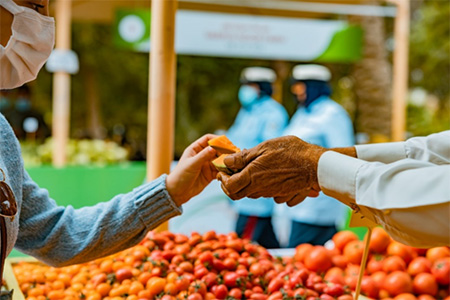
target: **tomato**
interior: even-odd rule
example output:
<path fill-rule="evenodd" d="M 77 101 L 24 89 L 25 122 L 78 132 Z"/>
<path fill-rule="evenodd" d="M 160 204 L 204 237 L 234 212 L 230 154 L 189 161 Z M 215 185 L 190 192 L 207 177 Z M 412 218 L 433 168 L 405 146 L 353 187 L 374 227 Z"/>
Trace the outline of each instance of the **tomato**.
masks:
<path fill-rule="evenodd" d="M 372 274 L 383 269 L 384 257 L 385 256 L 379 255 L 375 255 L 371 257 L 367 264 L 366 269 L 368 273 L 368 274 Z"/>
<path fill-rule="evenodd" d="M 305 243 L 297 246 L 295 249 L 294 259 L 295 261 L 304 262 L 304 260 L 307 254 L 312 250 L 314 246 L 310 244 L 306 243 Z"/>
<path fill-rule="evenodd" d="M 369 245 L 369 249 L 371 252 L 378 253 L 384 253 L 391 241 L 390 237 L 382 227 L 376 227 L 372 229 L 371 239 Z"/>
<path fill-rule="evenodd" d="M 435 261 L 431 269 L 431 272 L 436 279 L 437 282 L 442 285 L 448 285 L 450 282 L 450 259 L 448 258 L 440 258 Z"/>
<path fill-rule="evenodd" d="M 238 286 L 238 279 L 241 277 L 235 272 L 228 272 L 223 276 L 224 284 L 227 286 L 232 288 Z"/>
<path fill-rule="evenodd" d="M 354 264 L 360 264 L 362 259 L 364 248 L 364 244 L 363 242 L 358 240 L 353 240 L 355 241 L 350 241 L 345 247 L 343 251 L 343 255 L 347 258 L 349 263 Z"/>
<path fill-rule="evenodd" d="M 319 299 L 322 300 L 332 300 L 336 299 L 334 297 L 327 294 L 322 294 Z"/>
<path fill-rule="evenodd" d="M 212 262 L 214 258 L 213 253 L 211 251 L 207 250 L 207 251 L 202 252 L 198 257 L 199 260 L 202 264 L 207 263 L 212 263 Z"/>
<path fill-rule="evenodd" d="M 199 280 L 194 280 L 196 281 L 191 282 L 189 286 L 188 291 L 190 294 L 194 293 L 198 293 L 201 295 L 205 295 L 207 291 L 207 289 L 206 284 Z"/>
<path fill-rule="evenodd" d="M 344 280 L 344 272 L 341 268 L 335 267 L 331 267 L 327 272 L 324 277 L 324 280 L 328 282 L 331 282 L 336 284 L 340 284 L 344 285 L 345 281 Z"/>
<path fill-rule="evenodd" d="M 262 265 L 258 263 L 255 263 L 250 266 L 249 271 L 251 273 L 256 277 L 264 275 L 265 270 L 264 269 Z"/>
<path fill-rule="evenodd" d="M 94 287 L 98 286 L 101 283 L 106 282 L 107 277 L 105 273 L 99 273 L 95 275 L 89 280 L 93 283 Z"/>
<path fill-rule="evenodd" d="M 149 279 L 146 285 L 146 289 L 150 291 L 151 295 L 154 296 L 164 291 L 164 288 L 166 283 L 166 279 L 159 277 L 153 277 Z"/>
<path fill-rule="evenodd" d="M 262 293 L 253 293 L 250 297 L 250 299 L 255 300 L 267 300 L 267 298 L 268 296 Z"/>
<path fill-rule="evenodd" d="M 417 299 L 413 294 L 409 293 L 403 293 L 398 295 L 393 299 L 396 300 L 417 300 Z"/>
<path fill-rule="evenodd" d="M 361 292 L 362 294 L 371 298 L 378 298 L 379 293 L 379 289 L 377 286 L 377 284 L 373 278 L 369 276 L 363 276 L 361 283 Z"/>
<path fill-rule="evenodd" d="M 340 296 L 336 299 L 339 300 L 354 300 L 352 295 L 349 295 L 347 294 L 345 295 Z"/>
<path fill-rule="evenodd" d="M 348 260 L 346 256 L 342 255 L 333 255 L 332 257 L 332 261 L 333 265 L 342 269 L 346 268 L 346 267 L 348 264 Z"/>
<path fill-rule="evenodd" d="M 218 299 L 225 299 L 228 295 L 228 289 L 226 285 L 222 284 L 220 285 L 213 286 L 213 287 L 211 290 L 213 293 L 217 298 Z"/>
<path fill-rule="evenodd" d="M 413 281 L 413 289 L 414 293 L 419 294 L 427 294 L 433 296 L 437 295 L 438 289 L 438 285 L 433 275 L 432 275 L 428 273 L 421 273 L 417 275 L 416 275 Z"/>
<path fill-rule="evenodd" d="M 412 260 L 408 266 L 407 271 L 411 276 L 414 276 L 420 273 L 430 273 L 431 271 L 432 264 L 427 258 L 423 257 L 417 257 Z"/>
<path fill-rule="evenodd" d="M 204 233 L 202 237 L 204 241 L 214 240 L 217 239 L 216 232 L 212 230 L 210 231 L 209 231 L 205 233 Z"/>
<path fill-rule="evenodd" d="M 419 295 L 417 298 L 417 300 L 435 300 L 435 297 L 433 297 L 429 295 L 423 294 L 425 295 Z"/>
<path fill-rule="evenodd" d="M 226 267 L 223 262 L 222 260 L 214 258 L 212 264 L 214 269 L 220 272 L 221 271 L 226 269 Z"/>
<path fill-rule="evenodd" d="M 335 248 L 339 249 L 342 252 L 347 244 L 352 241 L 356 241 L 358 240 L 358 236 L 354 233 L 352 231 L 348 231 L 344 230 L 345 231 L 340 231 L 335 234 L 332 238 L 332 240 L 334 243 Z"/>
<path fill-rule="evenodd" d="M 235 259 L 228 257 L 223 261 L 223 263 L 226 269 L 232 271 L 236 270 L 237 264 L 237 263 L 236 259 Z"/>
<path fill-rule="evenodd" d="M 383 271 L 387 273 L 393 272 L 396 271 L 405 271 L 406 269 L 406 264 L 404 260 L 401 257 L 397 256 L 391 256 L 386 258 L 385 259 L 383 265 Z"/>
<path fill-rule="evenodd" d="M 403 293 L 408 293 L 412 292 L 412 281 L 410 275 L 405 272 L 399 271 L 395 271 L 386 276 L 384 283 L 383 289 L 387 291 L 391 296 L 396 296 Z"/>
<path fill-rule="evenodd" d="M 438 259 L 446 257 L 450 257 L 450 251 L 448 247 L 443 246 L 441 247 L 436 247 L 428 249 L 426 253 L 426 258 L 432 262 L 430 263 L 433 263 Z"/>
<path fill-rule="evenodd" d="M 118 269 L 115 273 L 116 279 L 120 282 L 124 281 L 123 280 L 132 278 L 133 275 L 132 274 L 131 270 L 127 268 L 120 268 L 122 269 Z"/>
<path fill-rule="evenodd" d="M 374 280 L 375 284 L 379 290 L 380 289 L 384 286 L 384 281 L 387 275 L 386 273 L 382 271 L 379 271 L 372 274 L 371 275 L 372 279 Z"/>
<path fill-rule="evenodd" d="M 327 285 L 324 290 L 324 294 L 325 293 L 329 295 L 334 297 L 338 297 L 344 294 L 344 289 L 342 285 L 340 284 L 330 284 L 332 285 Z"/>
<path fill-rule="evenodd" d="M 190 294 L 187 298 L 187 300 L 203 300 L 203 296 L 199 293 L 194 293 Z"/>
<path fill-rule="evenodd" d="M 202 280 L 206 285 L 209 289 L 212 286 L 217 284 L 217 274 L 213 273 L 214 272 L 209 272 L 209 273 L 205 275 L 202 279 Z"/>
<path fill-rule="evenodd" d="M 273 293 L 268 294 L 271 295 L 266 299 L 269 300 L 282 300 L 283 298 L 283 294 L 279 291 L 277 291 Z"/>
<path fill-rule="evenodd" d="M 305 260 L 304 262 L 307 269 L 317 272 L 324 272 L 328 270 L 328 269 L 332 267 L 332 263 L 331 258 L 327 249 L 322 246 L 316 246 L 305 256 Z"/>
<path fill-rule="evenodd" d="M 229 291 L 228 296 L 229 296 L 239 300 L 240 299 L 242 299 L 243 294 L 241 290 L 238 288 L 233 288 Z"/>
<path fill-rule="evenodd" d="M 267 290 L 269 293 L 270 294 L 276 291 L 281 290 L 279 289 L 283 287 L 285 281 L 281 278 L 275 278 L 271 280 L 267 288 Z"/>
<path fill-rule="evenodd" d="M 244 249 L 244 245 L 242 241 L 243 240 L 238 239 L 235 239 L 231 240 L 227 240 L 225 243 L 225 247 L 233 249 L 239 252 L 242 252 Z"/>
<path fill-rule="evenodd" d="M 409 264 L 416 255 L 417 257 L 417 252 L 414 251 L 412 247 L 408 246 L 405 245 L 395 241 L 392 241 L 387 248 L 387 254 L 390 256 L 398 256 L 402 258 L 405 262 L 407 264 Z"/>

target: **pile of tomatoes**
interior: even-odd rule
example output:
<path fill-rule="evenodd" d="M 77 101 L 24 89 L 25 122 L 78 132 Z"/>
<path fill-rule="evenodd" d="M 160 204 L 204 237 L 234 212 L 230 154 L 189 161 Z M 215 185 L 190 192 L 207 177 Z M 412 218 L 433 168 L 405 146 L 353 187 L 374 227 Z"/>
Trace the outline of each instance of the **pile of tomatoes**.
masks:
<path fill-rule="evenodd" d="M 15 275 L 27 300 L 79 299 L 94 300 L 102 299 L 109 300 L 145 300 L 156 299 L 165 300 L 252 299 L 257 300 L 320 299 L 329 300 L 333 299 L 346 300 L 353 299 L 349 288 L 340 283 L 327 282 L 319 274 L 306 268 L 303 263 L 295 261 L 291 258 L 273 258 L 266 249 L 240 238 L 234 233 L 223 235 L 211 231 L 201 235 L 195 232 L 189 237 L 168 232 L 157 233 L 149 232 L 144 240 L 138 245 L 115 255 L 93 261 L 88 263 L 60 268 L 54 268 L 40 264 L 23 262 L 13 265 Z"/>
<path fill-rule="evenodd" d="M 362 294 L 374 299 L 417 300 L 444 299 L 449 300 L 450 264 L 450 251 L 448 247 L 439 247 L 428 249 L 419 249 L 407 246 L 392 240 L 389 236 L 380 226 L 373 230 L 369 247 L 369 256 L 361 286 Z M 306 244 L 299 245 L 296 249 L 295 260 L 304 263 L 308 269 L 323 273 L 325 281 L 337 283 L 347 286 L 354 290 L 356 286 L 359 272 L 361 259 L 363 255 L 364 245 L 352 231 L 340 231 L 333 238 L 334 248 L 327 251 L 323 247 L 313 246 Z"/>
<path fill-rule="evenodd" d="M 240 238 L 234 233 L 220 234 L 211 231 L 203 234 L 194 233 L 189 237 L 181 234 L 149 232 L 144 240 L 138 245 L 114 255 L 83 264 L 59 268 L 54 268 L 37 263 L 21 262 L 13 265 L 14 273 L 27 300 L 54 300 L 58 299 L 115 300 L 204 300 L 221 299 L 234 300 L 243 299 L 266 300 L 352 300 L 352 291 L 355 287 L 364 244 L 353 233 L 346 231 L 340 232 L 333 237 L 334 249 L 304 244 L 298 246 L 293 257 L 274 257 L 264 248 Z M 362 294 L 374 298 L 392 298 L 398 300 L 413 300 L 448 299 L 450 255 L 448 247 L 442 247 L 425 250 L 415 249 L 392 241 L 382 229 L 376 229 L 373 233 L 370 258 L 362 284 Z"/>

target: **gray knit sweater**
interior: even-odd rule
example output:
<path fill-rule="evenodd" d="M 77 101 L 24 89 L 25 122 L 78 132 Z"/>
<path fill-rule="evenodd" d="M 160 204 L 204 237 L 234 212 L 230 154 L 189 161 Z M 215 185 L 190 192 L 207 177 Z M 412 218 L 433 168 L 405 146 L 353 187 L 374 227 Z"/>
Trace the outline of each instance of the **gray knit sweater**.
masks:
<path fill-rule="evenodd" d="M 151 182 L 138 187 L 129 193 L 118 195 L 109 201 L 90 207 L 75 209 L 71 206 L 63 207 L 56 204 L 54 200 L 49 197 L 48 191 L 40 187 L 32 180 L 24 169 L 19 144 L 11 128 L 4 117 L 0 113 L 0 166 L 6 174 L 6 181 L 11 187 L 15 195 L 18 206 L 18 214 L 12 222 L 7 218 L 8 246 L 8 254 L 13 246 L 20 251 L 53 266 L 60 266 L 83 262 L 111 254 L 132 246 L 142 240 L 146 233 L 171 217 L 181 214 L 181 210 L 171 199 L 165 187 L 166 174 Z"/>

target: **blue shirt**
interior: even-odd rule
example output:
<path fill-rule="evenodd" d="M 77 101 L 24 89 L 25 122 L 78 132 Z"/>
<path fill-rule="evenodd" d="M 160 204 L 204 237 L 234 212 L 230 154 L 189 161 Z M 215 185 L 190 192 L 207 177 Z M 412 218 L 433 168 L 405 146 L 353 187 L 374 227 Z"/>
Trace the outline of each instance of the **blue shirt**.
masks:
<path fill-rule="evenodd" d="M 226 135 L 235 145 L 242 149 L 248 149 L 256 146 L 266 140 L 281 136 L 288 122 L 289 117 L 286 111 L 282 105 L 269 97 L 265 97 L 245 108 L 241 108 L 233 124 L 229 129 Z M 249 216 L 268 217 L 272 215 L 274 204 L 273 198 L 259 198 L 258 200 L 247 198 L 232 202 L 233 207 L 238 213 Z"/>
<path fill-rule="evenodd" d="M 327 97 L 321 97 L 310 104 L 309 108 L 299 107 L 282 135 L 294 135 L 309 143 L 315 144 L 326 148 L 354 146 L 354 134 L 352 122 L 344 108 L 334 101 Z M 305 223 L 326 226 L 330 226 L 340 224 L 345 220 L 347 212 L 347 207 L 338 201 L 321 193 L 317 198 L 307 198 L 301 203 L 295 207 L 287 208 L 288 214 L 292 220 Z"/>

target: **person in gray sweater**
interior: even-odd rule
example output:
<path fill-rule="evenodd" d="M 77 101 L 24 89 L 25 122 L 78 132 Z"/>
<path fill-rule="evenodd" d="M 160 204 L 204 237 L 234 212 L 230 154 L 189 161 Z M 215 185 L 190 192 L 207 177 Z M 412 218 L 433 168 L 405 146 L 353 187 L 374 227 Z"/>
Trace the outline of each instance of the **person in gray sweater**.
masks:
<path fill-rule="evenodd" d="M 1 218 L 2 229 L 6 228 L 7 237 L 2 248 L 7 245 L 6 254 L 10 253 L 13 247 L 52 266 L 62 266 L 84 262 L 114 253 L 134 245 L 143 239 L 147 232 L 172 217 L 182 213 L 181 205 L 200 192 L 216 177 L 217 173 L 210 161 L 216 157 L 216 151 L 208 146 L 208 141 L 215 135 L 205 135 L 186 148 L 175 169 L 168 175 L 162 175 L 151 182 L 142 185 L 127 194 L 118 195 L 109 201 L 90 207 L 75 209 L 71 206 L 58 206 L 45 189 L 39 187 L 30 177 L 24 168 L 19 144 L 10 126 L 0 113 L 0 213 L 3 215 L 13 208 L 7 206 L 16 201 L 17 207 L 14 217 Z M 48 0 L 15 1 L 11 0 L 0 0 L 0 90 L 16 88 L 34 79 L 52 51 L 55 31 L 54 20 L 48 16 Z"/>

